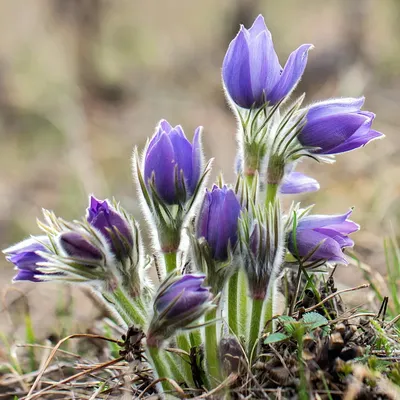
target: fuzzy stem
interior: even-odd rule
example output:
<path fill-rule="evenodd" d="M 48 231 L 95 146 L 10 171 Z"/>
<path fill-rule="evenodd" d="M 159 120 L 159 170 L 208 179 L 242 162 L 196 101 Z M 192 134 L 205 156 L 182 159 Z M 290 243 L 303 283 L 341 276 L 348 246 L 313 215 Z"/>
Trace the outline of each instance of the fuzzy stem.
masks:
<path fill-rule="evenodd" d="M 162 378 L 164 377 L 169 378 L 171 374 L 170 374 L 165 357 L 163 357 L 162 350 L 156 347 L 147 347 L 147 354 L 151 365 L 152 365 L 155 378 Z M 161 381 L 161 384 L 163 393 L 169 391 L 174 388 L 166 381 Z"/>
<path fill-rule="evenodd" d="M 267 297 L 265 301 L 265 323 L 269 322 L 268 326 L 266 328 L 266 332 L 271 333 L 272 333 L 274 326 L 274 324 L 272 320 L 273 316 L 273 305 L 274 307 L 273 300 L 273 291 L 272 287 L 270 291 L 267 295 Z"/>
<path fill-rule="evenodd" d="M 117 310 L 121 317 L 128 326 L 133 325 L 143 327 L 146 321 L 145 317 L 135 304 L 135 303 L 130 300 L 121 287 L 118 287 L 111 292 L 105 292 L 104 294 L 106 298 L 111 299 L 111 301 L 115 306 Z"/>
<path fill-rule="evenodd" d="M 271 203 L 272 204 L 274 204 L 276 198 L 279 185 L 274 183 L 268 183 L 267 186 L 266 200 L 265 201 L 266 206 L 267 206 Z"/>
<path fill-rule="evenodd" d="M 247 279 L 244 272 L 241 268 L 238 273 L 239 275 L 238 279 L 239 279 L 238 301 L 239 305 L 239 331 L 245 338 L 248 324 L 247 322 L 248 318 L 248 305 L 247 284 Z"/>
<path fill-rule="evenodd" d="M 218 355 L 217 326 L 216 322 L 215 322 L 205 326 L 205 356 L 209 379 L 211 382 L 211 386 L 215 386 L 212 384 L 220 381 L 220 373 Z M 217 312 L 217 308 L 215 308 L 206 313 L 205 318 L 205 323 L 212 321 L 216 319 Z M 211 389 L 212 387 L 208 388 Z"/>
<path fill-rule="evenodd" d="M 239 273 L 237 270 L 231 277 L 229 281 L 228 292 L 228 320 L 229 328 L 231 329 L 235 336 L 238 336 L 238 279 Z"/>
<path fill-rule="evenodd" d="M 172 252 L 170 252 L 164 253 L 164 258 L 167 275 L 176 270 L 176 252 L 174 251 Z"/>
<path fill-rule="evenodd" d="M 264 301 L 264 299 L 253 299 L 252 304 L 252 310 L 250 328 L 248 348 L 248 353 L 250 358 L 253 351 L 254 346 L 259 338 L 260 331 L 260 327 L 262 323 L 262 312 Z"/>

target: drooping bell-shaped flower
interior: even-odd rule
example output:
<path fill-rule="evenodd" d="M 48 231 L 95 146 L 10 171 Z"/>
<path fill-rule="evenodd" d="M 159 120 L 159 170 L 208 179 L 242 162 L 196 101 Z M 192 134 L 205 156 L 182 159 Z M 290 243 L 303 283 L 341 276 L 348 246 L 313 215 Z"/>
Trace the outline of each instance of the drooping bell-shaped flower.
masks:
<path fill-rule="evenodd" d="M 302 218 L 298 221 L 295 238 L 295 243 L 293 232 L 290 232 L 288 236 L 288 249 L 293 255 L 307 258 L 307 261 L 312 261 L 325 260 L 331 262 L 336 262 L 346 264 L 348 263 L 343 253 L 343 249 L 347 247 L 352 247 L 355 243 L 347 236 L 359 229 L 359 225 L 348 219 L 352 212 L 351 210 L 343 215 L 308 215 Z"/>
<path fill-rule="evenodd" d="M 155 297 L 153 306 L 154 314 L 147 333 L 147 345 L 155 347 L 160 346 L 163 341 L 167 339 L 179 329 L 183 329 L 190 325 L 204 314 L 208 310 L 212 307 L 212 295 L 209 288 L 203 286 L 205 275 L 186 274 L 182 276 L 167 278 L 160 287 Z"/>
<path fill-rule="evenodd" d="M 87 220 L 91 226 L 99 230 L 108 242 L 114 255 L 120 260 L 123 260 L 130 257 L 132 252 L 133 240 L 132 228 L 124 215 L 113 207 L 107 200 L 100 201 L 93 196 L 90 196 L 90 204 L 87 210 Z"/>
<path fill-rule="evenodd" d="M 225 186 L 222 189 L 215 185 L 211 191 L 207 190 L 197 219 L 196 237 L 200 238 L 204 237 L 208 244 L 213 258 L 218 261 L 225 261 L 228 257 L 228 251 L 229 245 L 232 249 L 236 244 L 237 240 L 238 219 L 241 211 L 241 206 L 233 190 Z"/>
<path fill-rule="evenodd" d="M 273 45 L 271 34 L 265 24 L 263 16 L 259 15 L 249 30 L 241 26 L 239 32 L 230 44 L 224 59 L 222 69 L 222 75 L 225 87 L 231 98 L 237 105 L 243 108 L 260 107 L 267 102 L 271 105 L 275 105 L 291 93 L 301 78 L 306 66 L 308 53 L 312 45 L 308 44 L 303 44 L 290 55 L 284 68 L 280 64 Z"/>
<path fill-rule="evenodd" d="M 365 98 L 348 98 L 332 99 L 314 104 L 309 107 L 306 116 L 306 123 L 297 138 L 303 146 L 314 147 L 313 154 L 332 155 L 347 152 L 363 146 L 375 139 L 383 137 L 383 134 L 370 128 L 375 117 L 373 113 L 366 111 L 361 111 Z"/>
<path fill-rule="evenodd" d="M 168 205 L 183 203 L 190 199 L 194 192 L 199 182 L 202 168 L 202 153 L 200 141 L 201 131 L 201 127 L 196 129 L 192 145 L 187 139 L 181 126 L 172 127 L 166 120 L 161 120 L 157 127 L 156 132 L 149 144 L 145 154 L 144 167 L 144 177 L 145 183 L 150 191 L 152 184 L 159 198 Z"/>
<path fill-rule="evenodd" d="M 47 260 L 38 254 L 38 252 L 50 252 L 43 243 L 48 243 L 48 239 L 45 235 L 39 237 L 33 237 L 25 240 L 3 251 L 6 255 L 7 260 L 15 265 L 17 272 L 16 276 L 12 279 L 15 281 L 23 281 L 40 282 L 44 274 L 38 270 L 39 266 L 38 264 Z"/>

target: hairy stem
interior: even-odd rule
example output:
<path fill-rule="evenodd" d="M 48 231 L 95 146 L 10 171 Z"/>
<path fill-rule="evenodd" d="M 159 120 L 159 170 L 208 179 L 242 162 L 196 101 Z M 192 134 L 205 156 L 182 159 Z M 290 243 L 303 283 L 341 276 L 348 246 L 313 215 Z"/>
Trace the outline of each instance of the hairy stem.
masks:
<path fill-rule="evenodd" d="M 231 277 L 229 281 L 228 292 L 228 321 L 229 327 L 235 336 L 238 336 L 238 279 L 239 273 L 237 270 Z"/>
<path fill-rule="evenodd" d="M 176 252 L 174 251 L 172 252 L 170 252 L 164 253 L 164 258 L 167 275 L 176 270 Z"/>
<path fill-rule="evenodd" d="M 212 387 L 220 381 L 220 373 L 218 355 L 217 327 L 217 325 L 214 321 L 212 324 L 210 322 L 216 319 L 217 311 L 217 307 L 208 312 L 205 317 L 205 323 L 209 322 L 210 324 L 205 326 L 205 358 L 210 382 Z"/>
<path fill-rule="evenodd" d="M 270 204 L 274 204 L 277 194 L 279 185 L 274 183 L 268 183 L 267 186 L 266 200 L 265 201 L 266 206 L 268 206 Z"/>
<path fill-rule="evenodd" d="M 250 328 L 248 348 L 248 353 L 250 358 L 256 343 L 259 338 L 260 330 L 262 323 L 262 312 L 264 301 L 264 299 L 253 299 L 252 306 L 252 310 Z"/>

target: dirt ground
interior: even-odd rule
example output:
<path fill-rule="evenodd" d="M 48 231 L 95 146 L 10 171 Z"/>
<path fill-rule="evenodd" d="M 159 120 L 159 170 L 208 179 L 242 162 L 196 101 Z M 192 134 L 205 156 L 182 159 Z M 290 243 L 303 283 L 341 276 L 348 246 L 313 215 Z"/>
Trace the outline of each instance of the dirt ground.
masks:
<path fill-rule="evenodd" d="M 0 4 L 0 245 L 3 248 L 31 234 L 39 233 L 34 221 L 45 207 L 66 218 L 80 218 L 84 213 L 89 192 L 101 198 L 114 196 L 140 220 L 140 214 L 130 173 L 130 159 L 133 146 L 141 148 L 159 120 L 166 117 L 172 124 L 181 124 L 190 138 L 197 126 L 204 125 L 204 147 L 207 158 L 215 157 L 213 176 L 223 170 L 226 182 L 234 179 L 235 121 L 226 105 L 220 83 L 220 69 L 227 45 L 237 30 L 239 22 L 249 23 L 259 12 L 263 13 L 274 38 L 276 48 L 283 64 L 290 52 L 303 43 L 313 43 L 316 47 L 310 54 L 307 71 L 297 93 L 307 92 L 307 102 L 329 97 L 366 95 L 366 109 L 378 114 L 374 128 L 385 133 L 387 137 L 355 152 L 339 156 L 335 165 L 319 165 L 307 160 L 300 168 L 320 181 L 321 189 L 318 193 L 301 197 L 305 204 L 315 203 L 319 213 L 341 213 L 355 205 L 354 218 L 363 228 L 355 236 L 356 250 L 369 265 L 384 272 L 383 238 L 398 230 L 400 179 L 399 147 L 400 53 L 399 2 L 395 0 L 349 0 L 317 1 L 230 0 L 193 2 L 173 0 L 167 2 L 130 0 L 41 0 L 34 2 L 7 0 Z M 65 286 L 21 284 L 11 286 L 12 266 L 0 259 L 0 284 L 3 295 L 0 316 L 0 331 L 9 336 L 23 337 L 22 311 L 28 303 L 38 338 L 67 329 L 68 333 L 84 331 L 99 312 L 89 297 L 79 288 L 71 289 Z M 342 285 L 358 285 L 361 277 L 354 266 L 339 268 L 338 275 Z M 64 319 L 60 327 L 60 314 Z"/>

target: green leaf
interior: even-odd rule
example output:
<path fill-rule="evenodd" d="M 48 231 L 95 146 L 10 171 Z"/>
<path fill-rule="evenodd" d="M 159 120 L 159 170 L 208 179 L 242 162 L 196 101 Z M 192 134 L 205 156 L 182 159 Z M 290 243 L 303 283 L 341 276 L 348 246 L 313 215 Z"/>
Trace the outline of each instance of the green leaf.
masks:
<path fill-rule="evenodd" d="M 271 334 L 265 339 L 264 344 L 270 344 L 280 342 L 289 338 L 289 336 L 283 333 L 279 332 L 276 332 Z"/>
<path fill-rule="evenodd" d="M 323 316 L 320 314 L 316 312 L 310 312 L 304 314 L 302 320 L 309 330 L 313 330 L 319 327 L 327 325 L 329 321 Z"/>

